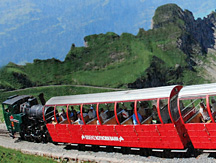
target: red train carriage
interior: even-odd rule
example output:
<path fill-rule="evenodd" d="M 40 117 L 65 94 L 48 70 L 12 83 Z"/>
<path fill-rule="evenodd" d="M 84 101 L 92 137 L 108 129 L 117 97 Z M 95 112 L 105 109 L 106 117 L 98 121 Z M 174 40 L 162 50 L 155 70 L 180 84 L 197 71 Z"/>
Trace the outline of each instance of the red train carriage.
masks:
<path fill-rule="evenodd" d="M 215 83 L 213 84 L 207 84 L 188 86 L 182 88 L 179 94 L 178 105 L 181 120 L 184 124 L 187 130 L 189 136 L 194 147 L 194 148 L 199 149 L 216 149 L 216 127 L 215 118 L 216 104 L 215 100 L 216 92 L 215 87 L 216 89 L 216 85 Z"/>
<path fill-rule="evenodd" d="M 135 147 L 140 148 L 176 149 L 184 149 L 189 141 L 189 138 L 186 133 L 186 130 L 179 117 L 177 102 L 178 94 L 182 87 L 183 86 L 168 86 L 164 87 L 152 88 L 144 89 L 123 91 L 104 93 L 78 95 L 55 97 L 51 98 L 44 106 L 50 109 L 49 114 L 43 114 L 43 117 L 53 141 L 58 142 L 78 144 L 105 145 L 110 146 Z"/>

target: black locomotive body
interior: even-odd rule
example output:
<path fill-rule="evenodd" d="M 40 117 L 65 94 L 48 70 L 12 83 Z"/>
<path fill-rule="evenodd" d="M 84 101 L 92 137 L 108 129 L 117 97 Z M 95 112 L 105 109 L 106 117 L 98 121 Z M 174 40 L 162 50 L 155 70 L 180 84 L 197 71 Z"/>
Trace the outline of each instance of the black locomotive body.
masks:
<path fill-rule="evenodd" d="M 26 95 L 17 96 L 17 95 L 9 97 L 4 103 L 3 101 L 3 111 L 6 124 L 9 131 L 14 138 L 14 136 L 15 132 L 19 132 L 21 139 L 38 142 L 46 142 L 51 141 L 51 139 L 43 119 L 43 112 L 52 111 L 52 110 L 47 108 L 43 110 L 45 102 L 44 97 L 43 99 L 43 94 L 40 94 L 39 97 L 41 104 L 39 104 L 37 99 L 36 98 L 32 96 Z"/>

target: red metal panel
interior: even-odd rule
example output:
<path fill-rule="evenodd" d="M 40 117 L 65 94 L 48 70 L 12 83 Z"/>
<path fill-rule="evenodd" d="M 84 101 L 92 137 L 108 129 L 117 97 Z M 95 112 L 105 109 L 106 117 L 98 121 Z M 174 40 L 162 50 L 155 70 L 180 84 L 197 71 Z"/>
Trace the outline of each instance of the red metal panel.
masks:
<path fill-rule="evenodd" d="M 216 124 L 214 123 L 197 123 L 195 124 L 185 124 L 185 125 L 187 129 L 188 133 L 193 145 L 194 145 L 194 148 L 199 149 L 216 149 L 216 132 L 215 127 L 216 129 Z"/>
<path fill-rule="evenodd" d="M 214 122 L 215 124 L 215 121 L 212 115 L 209 101 L 209 95 L 206 95 L 206 100 L 207 110 L 213 124 Z"/>
<path fill-rule="evenodd" d="M 137 105 L 137 99 L 135 102 L 134 109 L 134 113 L 137 121 L 140 126 L 141 124 L 138 116 Z"/>
<path fill-rule="evenodd" d="M 53 140 L 57 142 L 74 143 L 101 145 L 123 146 L 130 147 L 155 148 L 174 149 L 183 149 L 184 147 L 175 127 L 173 124 L 159 124 L 155 125 L 151 124 L 147 125 L 135 125 L 137 126 L 131 125 L 82 125 L 60 124 L 55 125 L 47 124 L 47 127 Z"/>

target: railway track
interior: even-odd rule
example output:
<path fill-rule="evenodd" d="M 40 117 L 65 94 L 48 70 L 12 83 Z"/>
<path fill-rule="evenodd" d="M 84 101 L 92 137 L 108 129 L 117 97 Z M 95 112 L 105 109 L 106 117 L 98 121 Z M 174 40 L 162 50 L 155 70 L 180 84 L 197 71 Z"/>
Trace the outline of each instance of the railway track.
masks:
<path fill-rule="evenodd" d="M 9 134 L 9 132 L 8 131 L 4 129 L 0 129 L 0 136 L 9 137 L 10 137 Z"/>

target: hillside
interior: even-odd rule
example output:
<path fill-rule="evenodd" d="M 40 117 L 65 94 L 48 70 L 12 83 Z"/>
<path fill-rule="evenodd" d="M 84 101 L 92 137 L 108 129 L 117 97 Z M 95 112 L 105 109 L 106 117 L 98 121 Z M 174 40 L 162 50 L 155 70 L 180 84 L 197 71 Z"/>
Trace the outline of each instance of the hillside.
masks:
<path fill-rule="evenodd" d="M 153 1 L 141 0 L 125 0 L 121 1 L 111 0 L 63 0 L 65 1 L 59 0 L 21 0 L 0 0 L 0 7 L 1 14 L 0 21 L 0 51 L 1 57 L 0 62 L 0 66 L 5 65 L 9 62 L 13 62 L 17 64 L 23 64 L 29 62 L 33 62 L 34 58 L 42 59 L 46 59 L 54 57 L 63 61 L 67 52 L 73 42 L 78 46 L 83 46 L 84 44 L 83 38 L 88 35 L 111 32 L 114 32 L 120 36 L 123 32 L 131 33 L 135 36 L 141 27 L 147 30 L 151 28 L 151 20 L 154 14 L 155 9 L 159 6 L 168 3 L 176 3 L 183 8 L 189 9 L 195 13 L 196 17 L 200 16 L 202 17 L 209 13 L 216 8 L 216 3 L 212 0 L 181 0 L 169 0 L 169 2 L 162 0 Z"/>
<path fill-rule="evenodd" d="M 44 60 L 35 59 L 33 63 L 29 63 L 25 65 L 18 65 L 10 63 L 0 71 L 0 89 L 15 89 L 35 86 L 55 84 L 77 84 L 112 87 L 121 87 L 138 88 L 159 86 L 177 84 L 195 84 L 212 81 L 216 79 L 202 75 L 203 71 L 209 72 L 207 68 L 203 69 L 204 63 L 209 62 L 209 58 L 214 57 L 215 41 L 214 43 L 215 16 L 214 12 L 207 16 L 207 18 L 195 20 L 192 13 L 187 10 L 183 11 L 181 8 L 174 4 L 167 4 L 156 9 L 152 23 L 153 29 L 146 31 L 140 27 L 138 34 L 134 35 L 129 33 L 122 33 L 121 35 L 111 32 L 104 34 L 97 34 L 86 36 L 84 39 L 86 47 L 77 47 L 73 43 L 63 62 L 55 58 Z"/>

